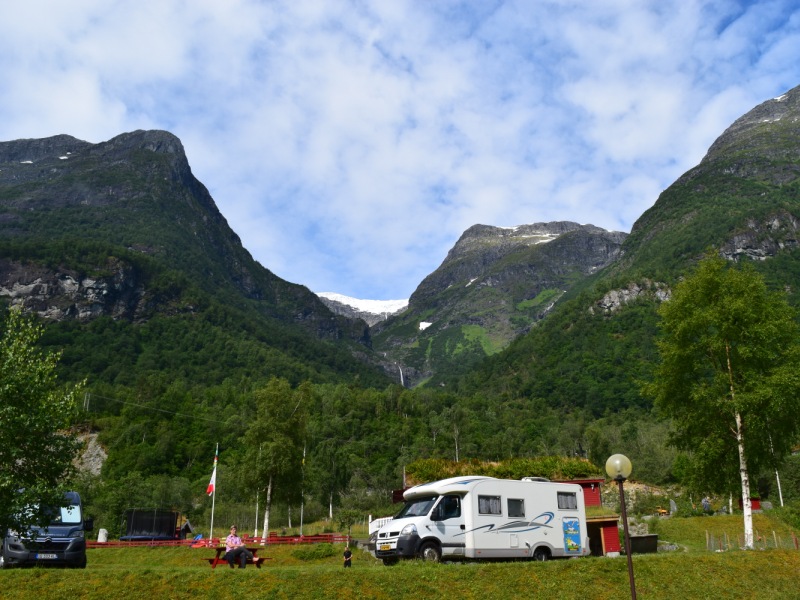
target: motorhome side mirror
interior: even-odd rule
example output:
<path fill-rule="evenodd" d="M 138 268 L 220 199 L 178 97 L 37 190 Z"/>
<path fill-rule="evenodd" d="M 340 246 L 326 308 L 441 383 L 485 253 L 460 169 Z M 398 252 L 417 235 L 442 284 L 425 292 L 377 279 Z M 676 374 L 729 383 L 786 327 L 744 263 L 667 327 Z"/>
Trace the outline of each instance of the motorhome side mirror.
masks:
<path fill-rule="evenodd" d="M 430 520 L 436 522 L 434 521 L 439 521 L 443 520 L 442 511 L 442 506 L 440 503 L 432 512 L 430 516 Z"/>
<path fill-rule="evenodd" d="M 93 518 L 89 517 L 84 519 L 84 531 L 92 531 L 93 529 Z"/>

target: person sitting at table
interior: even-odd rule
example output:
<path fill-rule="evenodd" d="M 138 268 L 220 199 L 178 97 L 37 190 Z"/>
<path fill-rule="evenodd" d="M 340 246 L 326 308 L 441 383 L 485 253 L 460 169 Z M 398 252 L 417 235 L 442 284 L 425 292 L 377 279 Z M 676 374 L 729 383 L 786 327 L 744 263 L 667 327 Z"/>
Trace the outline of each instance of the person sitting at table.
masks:
<path fill-rule="evenodd" d="M 245 546 L 241 539 L 237 534 L 237 527 L 234 525 L 230 527 L 230 532 L 225 541 L 226 553 L 223 558 L 228 561 L 230 567 L 233 568 L 236 560 L 238 557 L 240 564 L 239 568 L 244 569 L 248 560 L 253 560 L 253 555 Z"/>

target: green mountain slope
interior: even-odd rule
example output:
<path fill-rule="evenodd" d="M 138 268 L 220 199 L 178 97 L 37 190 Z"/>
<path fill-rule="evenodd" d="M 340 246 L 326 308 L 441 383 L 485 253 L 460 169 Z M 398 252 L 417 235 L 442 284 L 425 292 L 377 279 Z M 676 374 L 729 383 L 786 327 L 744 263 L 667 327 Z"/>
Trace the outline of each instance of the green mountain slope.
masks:
<path fill-rule="evenodd" d="M 623 244 L 621 258 L 573 290 L 547 320 L 461 380 L 450 380 L 450 386 L 462 392 L 514 398 L 541 398 L 564 409 L 583 408 L 596 416 L 633 407 L 648 408 L 649 404 L 639 393 L 639 382 L 648 377 L 655 355 L 656 305 L 669 295 L 669 285 L 682 275 L 712 246 L 729 260 L 753 260 L 775 288 L 800 290 L 800 252 L 798 248 L 798 225 L 800 221 L 800 87 L 786 94 L 757 106 L 725 131 L 698 166 L 690 170 L 660 195 L 654 206 L 642 215 Z"/>
<path fill-rule="evenodd" d="M 634 226 L 625 246 L 626 259 L 614 270 L 621 272 L 648 274 L 652 276 L 674 276 L 707 247 L 714 246 L 730 259 L 745 257 L 760 260 L 775 257 L 797 247 L 798 181 L 800 174 L 800 88 L 795 88 L 786 94 L 759 105 L 731 125 L 715 142 L 699 165 L 686 173 L 663 193 L 653 207 L 644 213 Z"/>
<path fill-rule="evenodd" d="M 333 315 L 306 287 L 285 282 L 253 260 L 225 221 L 205 187 L 193 176 L 179 139 L 167 132 L 138 130 L 99 144 L 89 144 L 67 136 L 0 143 L 0 297 L 52 321 L 46 340 L 65 349 L 63 365 L 69 377 L 128 384 L 144 373 L 165 372 L 200 382 L 216 383 L 227 377 L 280 375 L 293 380 L 337 381 L 357 376 L 370 383 L 383 385 L 387 380 L 364 359 L 371 356 L 366 325 Z"/>

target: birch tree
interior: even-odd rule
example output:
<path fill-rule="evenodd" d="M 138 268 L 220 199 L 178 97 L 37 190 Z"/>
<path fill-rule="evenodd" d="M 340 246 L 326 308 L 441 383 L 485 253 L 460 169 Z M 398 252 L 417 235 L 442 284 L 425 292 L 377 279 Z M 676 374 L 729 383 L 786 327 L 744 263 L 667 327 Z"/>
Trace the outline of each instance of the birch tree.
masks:
<path fill-rule="evenodd" d="M 300 489 L 302 474 L 302 452 L 305 435 L 310 386 L 305 383 L 294 391 L 286 380 L 274 378 L 254 393 L 257 413 L 245 436 L 247 464 L 245 468 L 245 478 L 253 489 L 264 493 L 265 503 L 262 537 L 266 538 L 269 531 L 270 513 L 277 486 L 281 486 L 282 498 L 288 501 L 293 490 Z"/>
<path fill-rule="evenodd" d="M 710 255 L 701 262 L 695 272 L 676 285 L 671 298 L 660 307 L 662 337 L 658 341 L 660 360 L 651 383 L 644 388 L 655 400 L 656 406 L 672 417 L 676 431 L 672 439 L 678 447 L 691 451 L 695 479 L 709 491 L 730 491 L 738 473 L 744 516 L 744 546 L 753 548 L 753 534 L 750 473 L 769 467 L 787 453 L 800 424 L 800 352 L 795 315 L 784 294 L 769 291 L 762 277 L 749 264 L 737 269 L 718 256 Z M 770 436 L 775 444 L 770 449 Z"/>

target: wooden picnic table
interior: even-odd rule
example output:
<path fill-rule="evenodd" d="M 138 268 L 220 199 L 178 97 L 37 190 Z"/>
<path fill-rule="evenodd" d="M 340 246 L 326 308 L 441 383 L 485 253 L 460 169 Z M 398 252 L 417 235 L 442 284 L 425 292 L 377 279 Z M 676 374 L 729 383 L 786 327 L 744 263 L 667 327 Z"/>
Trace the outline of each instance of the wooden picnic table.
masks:
<path fill-rule="evenodd" d="M 216 552 L 216 556 L 212 558 L 203 559 L 208 561 L 212 569 L 221 564 L 228 564 L 228 561 L 223 557 L 226 553 L 226 546 L 215 547 Z M 248 559 L 246 563 L 254 565 L 258 568 L 261 568 L 262 563 L 270 558 L 266 557 L 258 557 L 258 551 L 262 548 L 258 546 L 253 547 L 249 546 L 245 548 L 253 554 L 253 560 Z"/>

